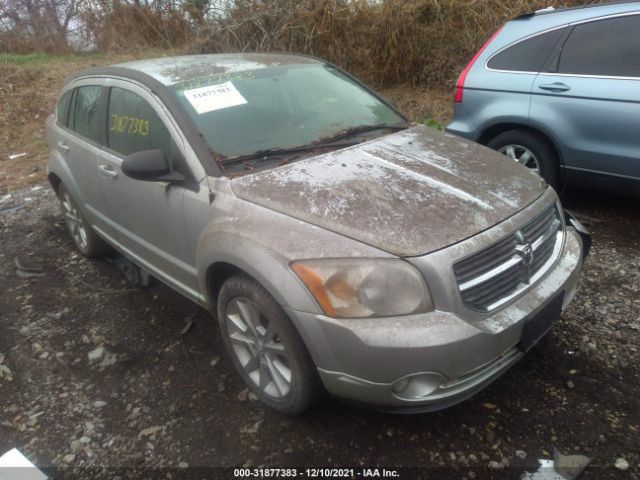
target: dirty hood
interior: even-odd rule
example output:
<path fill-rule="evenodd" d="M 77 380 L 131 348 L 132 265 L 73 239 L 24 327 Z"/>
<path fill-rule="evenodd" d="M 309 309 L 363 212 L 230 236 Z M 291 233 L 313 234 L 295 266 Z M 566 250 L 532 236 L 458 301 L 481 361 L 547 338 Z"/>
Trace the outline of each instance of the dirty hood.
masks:
<path fill-rule="evenodd" d="M 403 256 L 421 255 L 447 246 L 474 235 L 513 215 L 539 197 L 545 188 L 543 181 L 516 162 L 477 144 L 421 126 L 346 148 L 273 169 L 236 178 L 231 183 L 234 193 L 240 198 L 355 239 L 386 251 Z"/>

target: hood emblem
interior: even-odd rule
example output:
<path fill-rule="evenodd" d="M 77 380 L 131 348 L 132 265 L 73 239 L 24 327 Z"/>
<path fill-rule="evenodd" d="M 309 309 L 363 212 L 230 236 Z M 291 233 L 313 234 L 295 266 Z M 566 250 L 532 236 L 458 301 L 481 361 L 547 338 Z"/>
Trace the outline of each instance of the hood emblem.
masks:
<path fill-rule="evenodd" d="M 517 245 L 515 247 L 516 254 L 520 257 L 521 271 L 523 279 L 526 283 L 530 283 L 531 277 L 531 267 L 534 257 L 534 252 L 531 243 L 527 241 L 524 235 L 521 231 L 516 231 L 515 237 L 517 241 Z"/>

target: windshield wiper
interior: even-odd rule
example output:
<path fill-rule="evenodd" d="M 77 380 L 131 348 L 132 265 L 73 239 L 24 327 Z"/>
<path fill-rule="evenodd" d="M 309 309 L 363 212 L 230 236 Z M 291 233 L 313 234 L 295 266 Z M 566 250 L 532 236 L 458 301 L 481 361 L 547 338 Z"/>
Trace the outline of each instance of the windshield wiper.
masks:
<path fill-rule="evenodd" d="M 336 147 L 347 147 L 355 144 L 358 142 L 332 142 L 330 143 L 317 143 L 294 147 L 278 148 L 273 148 L 260 150 L 250 154 L 224 159 L 220 162 L 224 165 L 256 159 L 266 159 L 273 156 L 305 152 L 321 149 Z"/>
<path fill-rule="evenodd" d="M 261 150 L 245 155 L 225 159 L 220 162 L 224 165 L 256 159 L 266 159 L 273 156 L 312 151 L 317 149 L 321 149 L 337 147 L 346 147 L 354 145 L 361 142 L 350 141 L 352 142 L 345 142 L 344 140 L 356 135 L 366 133 L 371 131 L 387 129 L 400 130 L 408 128 L 408 125 L 395 125 L 380 124 L 376 125 L 362 125 L 346 129 L 339 132 L 333 136 L 318 142 L 301 146 L 278 148 L 273 148 Z"/>

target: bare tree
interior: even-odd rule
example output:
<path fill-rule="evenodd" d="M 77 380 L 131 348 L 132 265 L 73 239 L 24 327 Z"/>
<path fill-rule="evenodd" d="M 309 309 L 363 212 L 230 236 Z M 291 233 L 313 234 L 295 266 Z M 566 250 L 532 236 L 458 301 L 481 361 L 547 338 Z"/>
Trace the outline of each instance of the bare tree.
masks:
<path fill-rule="evenodd" d="M 6 37 L 15 39 L 32 45 L 34 49 L 59 52 L 69 50 L 68 35 L 70 24 L 77 12 L 76 0 L 0 0 L 0 31 Z"/>

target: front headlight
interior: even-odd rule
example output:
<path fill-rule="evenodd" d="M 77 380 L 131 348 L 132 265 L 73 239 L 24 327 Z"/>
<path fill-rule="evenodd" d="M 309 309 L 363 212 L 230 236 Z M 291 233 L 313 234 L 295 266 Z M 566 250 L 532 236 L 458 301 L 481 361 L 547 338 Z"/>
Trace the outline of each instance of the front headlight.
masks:
<path fill-rule="evenodd" d="M 411 265 L 399 259 L 322 259 L 291 262 L 291 267 L 312 294 L 326 315 L 331 317 L 354 318 L 404 315 L 432 311 L 434 307 L 427 287 L 420 273 Z"/>

